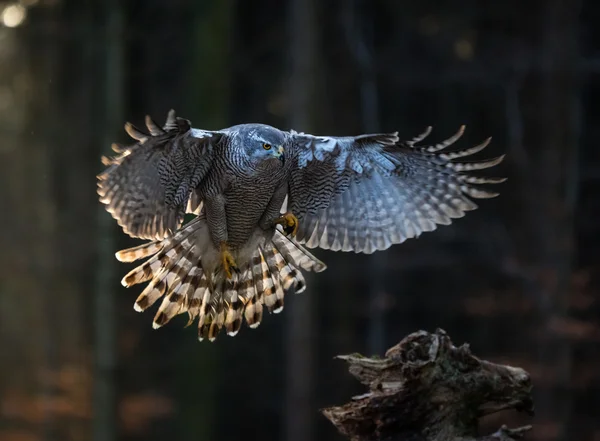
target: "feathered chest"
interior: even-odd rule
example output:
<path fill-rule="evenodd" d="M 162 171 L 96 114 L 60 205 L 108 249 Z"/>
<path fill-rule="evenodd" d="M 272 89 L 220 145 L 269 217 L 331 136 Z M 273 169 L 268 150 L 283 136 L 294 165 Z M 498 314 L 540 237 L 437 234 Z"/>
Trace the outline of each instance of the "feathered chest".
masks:
<path fill-rule="evenodd" d="M 239 205 L 253 211 L 255 209 L 264 210 L 266 205 L 273 195 L 285 181 L 285 175 L 282 170 L 278 170 L 268 173 L 263 172 L 255 174 L 237 176 L 230 183 L 225 193 L 228 205 Z"/>
<path fill-rule="evenodd" d="M 258 178 L 254 180 L 248 179 L 242 179 L 230 185 L 224 193 L 228 235 L 228 242 L 231 247 L 235 248 L 245 243 L 256 228 L 267 211 L 270 202 L 277 190 L 282 184 L 281 179 L 264 180 Z"/>
<path fill-rule="evenodd" d="M 260 167 L 232 167 L 228 172 L 228 182 L 223 194 L 225 198 L 225 203 L 229 241 L 233 244 L 244 242 L 258 224 L 265 213 L 273 196 L 286 183 L 289 166 L 274 162 Z"/>

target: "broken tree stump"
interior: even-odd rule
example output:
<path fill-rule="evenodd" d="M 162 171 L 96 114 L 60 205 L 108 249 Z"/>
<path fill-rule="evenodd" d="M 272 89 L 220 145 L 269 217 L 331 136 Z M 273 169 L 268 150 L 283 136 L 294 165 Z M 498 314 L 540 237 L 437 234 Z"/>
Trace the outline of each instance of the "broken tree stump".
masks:
<path fill-rule="evenodd" d="M 532 386 L 528 373 L 520 368 L 496 364 L 479 359 L 471 354 L 468 344 L 456 348 L 446 333 L 439 328 L 434 334 L 420 331 L 409 335 L 398 344 L 387 351 L 384 358 L 369 358 L 356 354 L 336 357 L 348 361 L 350 373 L 371 390 L 367 393 L 356 397 L 343 406 L 327 408 L 321 411 L 337 428 L 341 433 L 354 441 L 371 441 L 380 440 L 403 441 L 511 441 L 522 437 L 531 426 L 511 430 L 504 426 L 492 435 L 478 436 L 478 422 L 481 417 L 507 409 L 514 409 L 533 415 Z"/>

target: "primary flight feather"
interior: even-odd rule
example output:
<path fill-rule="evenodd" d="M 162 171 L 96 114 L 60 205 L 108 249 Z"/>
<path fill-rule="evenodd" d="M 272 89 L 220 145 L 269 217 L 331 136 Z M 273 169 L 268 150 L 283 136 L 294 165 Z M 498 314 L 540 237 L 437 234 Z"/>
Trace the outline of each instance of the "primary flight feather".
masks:
<path fill-rule="evenodd" d="M 239 332 L 243 317 L 251 328 L 260 325 L 264 305 L 271 313 L 283 310 L 284 295 L 289 291 L 301 292 L 306 288 L 301 270 L 320 272 L 327 267 L 306 249 L 313 248 L 371 253 L 417 236 L 477 208 L 472 199 L 493 197 L 497 194 L 475 187 L 480 184 L 498 184 L 505 179 L 478 177 L 464 173 L 496 166 L 504 157 L 484 161 L 460 162 L 455 161 L 483 150 L 490 141 L 462 151 L 446 152 L 447 148 L 461 137 L 464 127 L 447 140 L 435 145 L 419 146 L 432 129 L 408 141 L 401 141 L 396 133 L 340 137 L 320 136 L 284 131 L 263 124 L 244 124 L 217 131 L 195 130 L 187 120 L 177 117 L 171 110 L 163 127 L 146 118 L 147 134 L 128 123 L 124 128 L 137 143 L 125 147 L 113 145 L 117 157 L 102 159 L 107 169 L 98 176 L 98 191 L 101 201 L 128 235 L 153 241 L 117 253 L 117 259 L 127 262 L 150 258 L 122 279 L 125 286 L 149 282 L 134 304 L 137 311 L 143 311 L 163 297 L 152 324 L 157 329 L 178 314 L 188 313 L 190 323 L 198 318 L 199 338 L 214 340 L 222 327 L 232 336 Z M 195 213 L 197 217 L 183 226 L 185 213 Z"/>

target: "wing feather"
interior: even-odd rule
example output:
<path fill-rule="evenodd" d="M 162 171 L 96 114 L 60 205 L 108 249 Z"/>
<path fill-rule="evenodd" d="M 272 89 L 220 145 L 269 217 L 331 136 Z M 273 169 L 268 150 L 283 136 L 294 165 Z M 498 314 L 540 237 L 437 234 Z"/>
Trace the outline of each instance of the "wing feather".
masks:
<path fill-rule="evenodd" d="M 191 128 L 189 121 L 176 117 L 174 111 L 170 110 L 164 127 L 160 128 L 150 117 L 146 117 L 146 123 L 149 133 L 145 133 L 128 122 L 125 126 L 125 131 L 137 142 L 127 147 L 115 145 L 113 149 L 120 155 L 109 159 L 104 158 L 103 162 L 108 168 L 98 176 L 98 193 L 101 201 L 125 232 L 131 236 L 146 239 L 162 239 L 181 225 L 189 201 L 192 210 L 197 209 L 199 202 L 195 196 L 194 190 L 211 167 L 215 150 L 224 132 L 205 131 Z"/>
<path fill-rule="evenodd" d="M 296 162 L 290 176 L 287 209 L 298 217 L 300 224 L 297 239 L 308 247 L 367 253 L 386 249 L 409 238 L 418 237 L 422 232 L 435 230 L 438 224 L 446 225 L 478 206 L 470 199 L 494 197 L 498 194 L 475 187 L 480 184 L 498 184 L 505 179 L 472 176 L 464 173 L 493 167 L 502 161 L 503 156 L 488 161 L 452 162 L 479 152 L 488 146 L 490 139 L 472 148 L 451 152 L 445 150 L 461 137 L 465 129 L 463 125 L 455 135 L 437 144 L 426 146 L 417 145 L 431 133 L 431 127 L 409 141 L 400 141 L 397 133 L 365 135 L 354 137 L 322 137 L 292 132 L 293 157 Z"/>

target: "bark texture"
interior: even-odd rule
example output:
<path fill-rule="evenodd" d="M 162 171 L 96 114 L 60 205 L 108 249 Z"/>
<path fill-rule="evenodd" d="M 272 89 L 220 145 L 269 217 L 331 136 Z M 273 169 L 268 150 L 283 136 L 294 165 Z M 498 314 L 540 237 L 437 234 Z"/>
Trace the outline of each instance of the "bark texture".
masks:
<path fill-rule="evenodd" d="M 449 440 L 506 441 L 520 438 L 531 426 L 511 430 L 504 426 L 492 435 L 478 436 L 478 422 L 481 417 L 506 409 L 513 409 L 533 414 L 532 387 L 529 374 L 520 368 L 496 364 L 479 359 L 472 354 L 467 343 L 456 348 L 447 334 L 439 328 L 434 334 L 422 331 L 411 334 L 387 351 L 384 358 L 368 358 L 357 354 L 337 356 L 348 362 L 350 373 L 370 389 L 368 393 L 354 397 L 346 405 L 324 409 L 323 413 L 337 428 L 341 433 L 352 440 L 445 441 Z"/>

